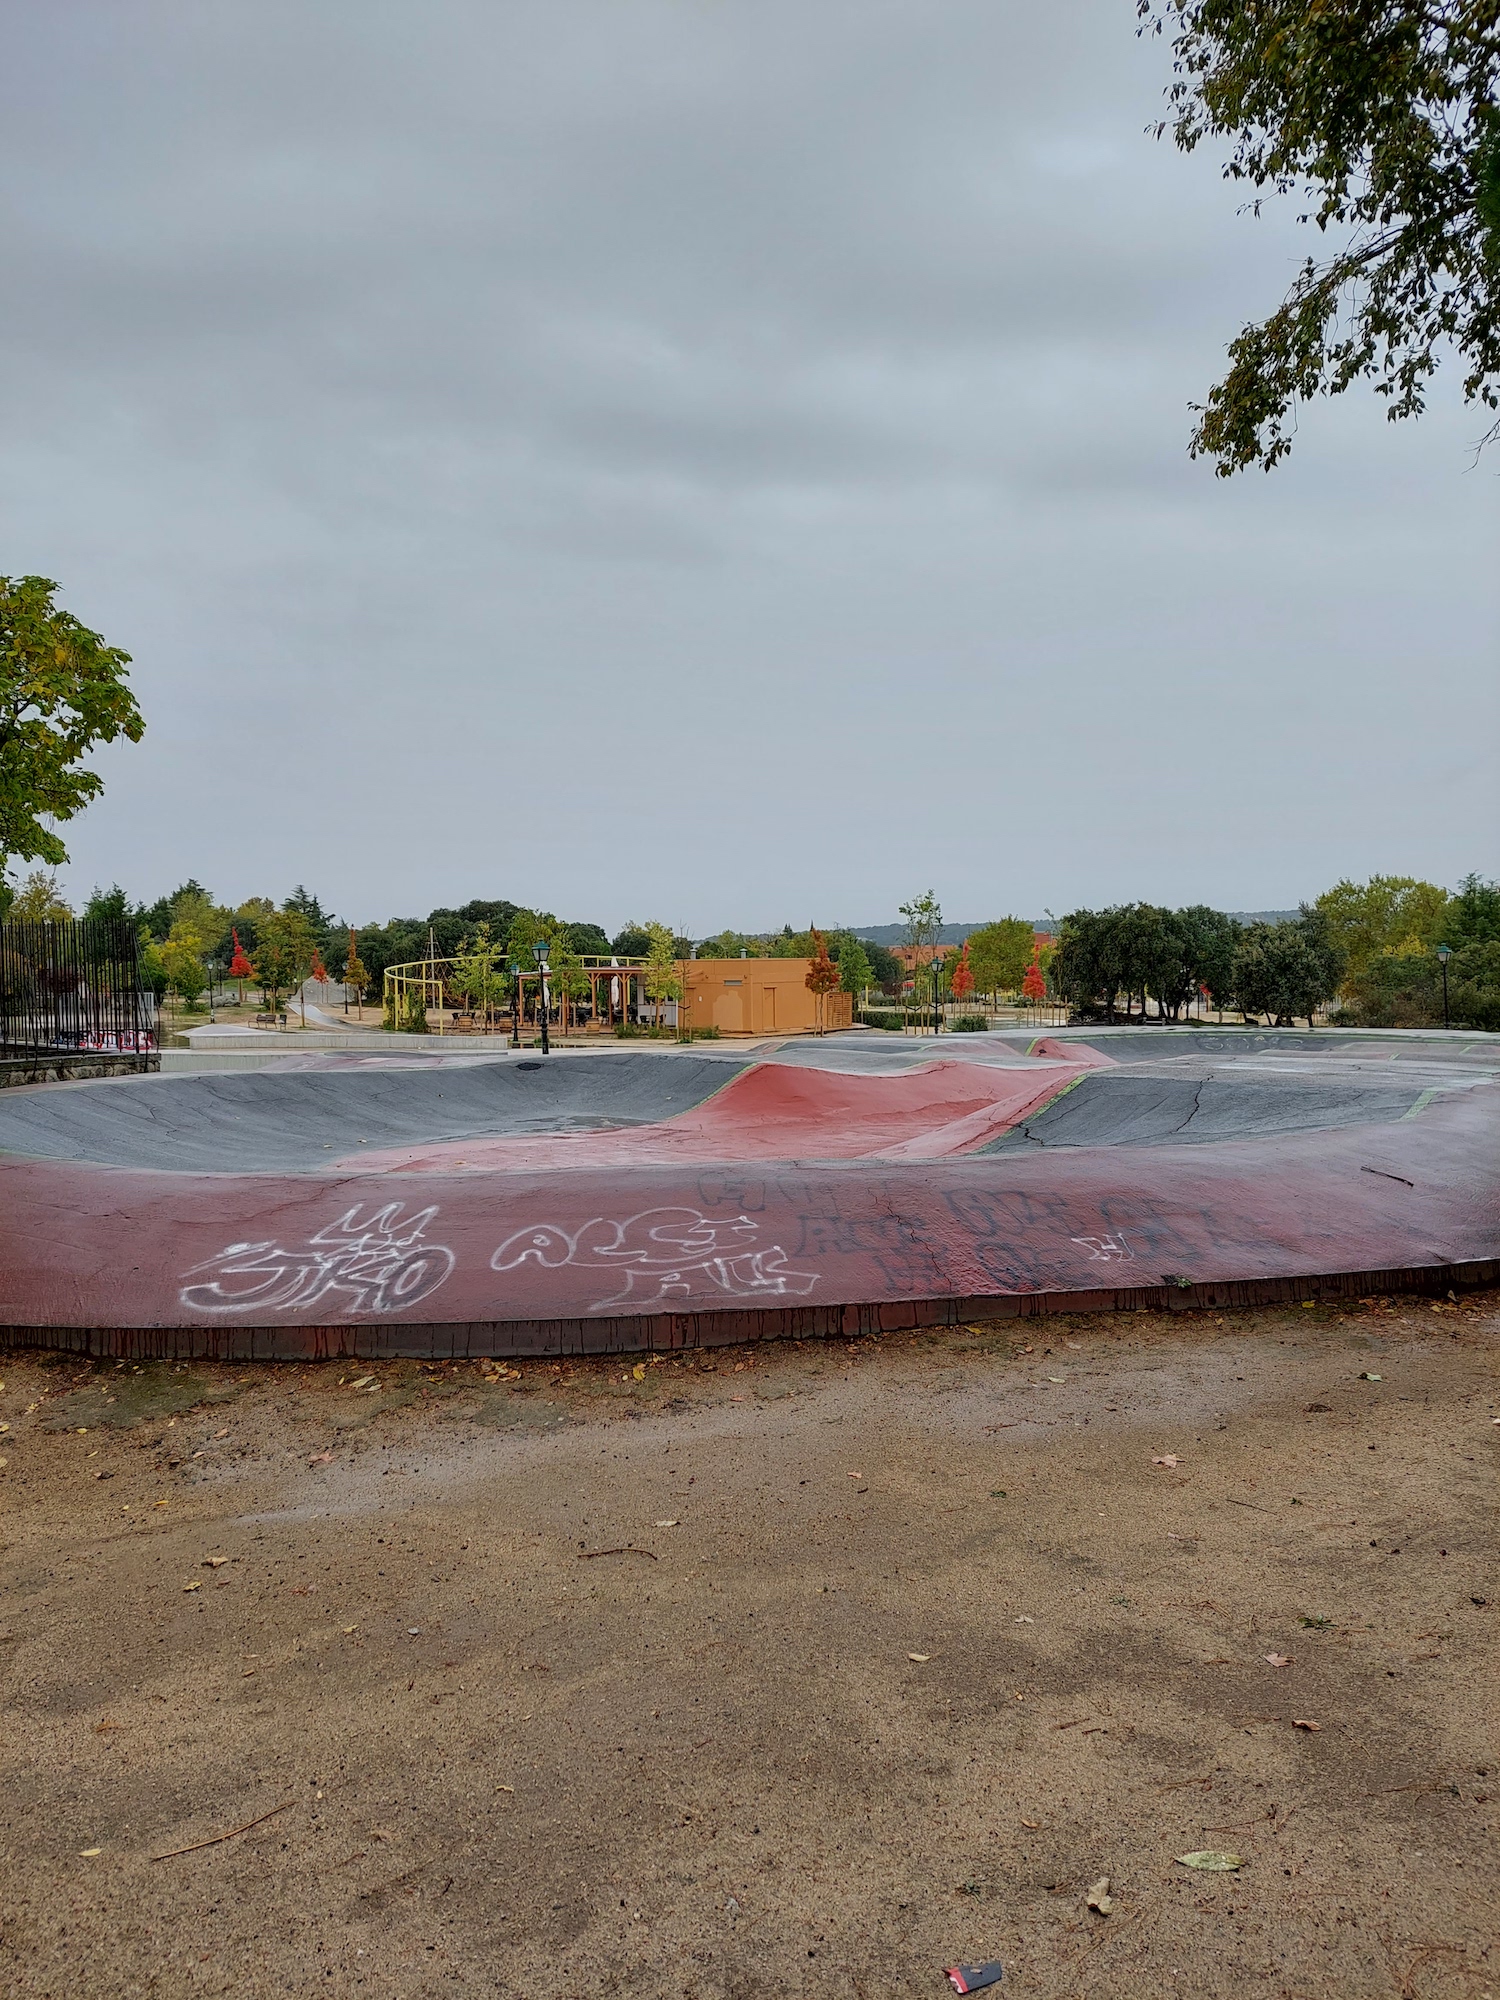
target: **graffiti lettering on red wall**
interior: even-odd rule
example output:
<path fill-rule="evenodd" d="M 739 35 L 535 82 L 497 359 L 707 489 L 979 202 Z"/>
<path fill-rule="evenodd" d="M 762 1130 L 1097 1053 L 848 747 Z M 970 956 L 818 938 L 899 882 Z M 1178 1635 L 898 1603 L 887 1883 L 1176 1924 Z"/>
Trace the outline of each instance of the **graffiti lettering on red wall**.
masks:
<path fill-rule="evenodd" d="M 1071 1241 L 1090 1251 L 1090 1261 L 1110 1262 L 1134 1260 L 1134 1253 L 1121 1230 L 1112 1234 L 1071 1237 Z"/>
<path fill-rule="evenodd" d="M 445 1246 L 425 1241 L 425 1232 L 438 1211 L 430 1206 L 404 1218 L 402 1204 L 389 1204 L 362 1221 L 358 1205 L 297 1248 L 288 1249 L 272 1239 L 234 1243 L 183 1275 L 198 1282 L 184 1284 L 179 1295 L 183 1307 L 216 1314 L 299 1311 L 334 1295 L 343 1311 L 387 1314 L 416 1304 L 440 1288 L 455 1266 L 454 1252 Z"/>
<path fill-rule="evenodd" d="M 780 1245 L 759 1244 L 760 1226 L 744 1215 L 716 1221 L 688 1207 L 662 1207 L 638 1213 L 622 1221 L 596 1217 L 573 1232 L 547 1223 L 517 1231 L 495 1250 L 490 1263 L 496 1271 L 510 1271 L 530 1262 L 550 1269 L 563 1266 L 612 1272 L 621 1287 L 593 1305 L 592 1310 L 681 1299 L 706 1288 L 739 1300 L 808 1295 L 818 1281 L 816 1275 L 792 1270 Z"/>

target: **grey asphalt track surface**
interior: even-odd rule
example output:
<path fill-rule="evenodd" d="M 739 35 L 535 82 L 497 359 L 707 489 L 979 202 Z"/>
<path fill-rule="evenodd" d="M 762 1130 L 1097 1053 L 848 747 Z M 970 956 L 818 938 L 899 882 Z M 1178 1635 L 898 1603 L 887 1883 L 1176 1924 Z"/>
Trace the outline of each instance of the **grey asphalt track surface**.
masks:
<path fill-rule="evenodd" d="M 694 1107 L 756 1062 L 870 1075 L 900 1075 L 939 1061 L 1052 1071 L 1070 1046 L 1109 1057 L 1051 1105 L 984 1149 L 990 1153 L 1206 1143 L 1392 1122 L 1414 1113 L 1431 1093 L 1467 1088 L 1500 1075 L 1500 1038 L 1197 1030 L 1074 1031 L 1047 1037 L 1056 1054 L 1032 1057 L 1033 1031 L 914 1038 L 855 1032 L 742 1051 L 732 1044 L 568 1054 L 545 1060 L 502 1053 L 464 1061 L 406 1056 L 389 1068 L 340 1054 L 298 1056 L 280 1069 L 119 1079 L 0 1092 L 0 1156 L 184 1173 L 318 1173 L 363 1147 L 378 1149 L 513 1134 L 580 1133 L 659 1123 Z"/>
<path fill-rule="evenodd" d="M 1103 1071 L 1087 1074 L 1065 1094 L 982 1150 L 988 1153 L 1010 1153 L 1044 1147 L 1117 1147 L 1156 1144 L 1201 1144 L 1393 1121 L 1409 1114 L 1424 1095 L 1418 1083 L 1373 1084 L 1294 1077 L 1139 1075 L 1126 1071 Z"/>
<path fill-rule="evenodd" d="M 655 1122 L 697 1105 L 748 1065 L 748 1057 L 729 1063 L 653 1052 L 551 1061 L 503 1060 L 459 1068 L 267 1071 L 132 1079 L 7 1092 L 0 1096 L 0 1154 L 189 1173 L 319 1172 L 365 1143 L 373 1149 L 450 1138 L 608 1129 Z"/>

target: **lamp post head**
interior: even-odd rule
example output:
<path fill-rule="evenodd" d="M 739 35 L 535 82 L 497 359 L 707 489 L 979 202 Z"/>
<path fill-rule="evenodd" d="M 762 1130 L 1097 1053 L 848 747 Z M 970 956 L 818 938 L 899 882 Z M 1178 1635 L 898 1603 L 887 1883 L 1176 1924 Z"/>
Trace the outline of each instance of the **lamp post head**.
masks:
<path fill-rule="evenodd" d="M 509 973 L 512 978 L 519 977 L 521 969 L 519 963 L 513 962 L 509 965 Z"/>
<path fill-rule="evenodd" d="M 1440 944 L 1436 949 L 1436 954 L 1440 962 L 1445 966 L 1452 955 L 1451 948 L 1445 944 Z"/>
<path fill-rule="evenodd" d="M 548 944 L 544 942 L 533 945 L 533 952 L 539 966 L 543 969 L 547 968 L 548 953 L 550 948 Z"/>

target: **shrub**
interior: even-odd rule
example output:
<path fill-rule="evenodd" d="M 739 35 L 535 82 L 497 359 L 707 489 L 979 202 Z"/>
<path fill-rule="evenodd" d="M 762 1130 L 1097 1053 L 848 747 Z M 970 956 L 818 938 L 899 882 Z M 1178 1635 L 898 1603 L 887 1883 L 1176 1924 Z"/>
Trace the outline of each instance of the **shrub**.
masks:
<path fill-rule="evenodd" d="M 428 1031 L 427 1013 L 424 993 L 420 987 L 414 986 L 406 988 L 405 1000 L 400 1012 L 400 1031 L 418 1035 L 427 1035 Z"/>
<path fill-rule="evenodd" d="M 902 1031 L 906 1025 L 904 1013 L 888 1010 L 862 1010 L 856 1016 L 857 1024 L 888 1031 Z"/>
<path fill-rule="evenodd" d="M 969 1033 L 988 1032 L 989 1026 L 987 1018 L 981 1015 L 962 1015 L 950 1024 L 952 1032 Z"/>

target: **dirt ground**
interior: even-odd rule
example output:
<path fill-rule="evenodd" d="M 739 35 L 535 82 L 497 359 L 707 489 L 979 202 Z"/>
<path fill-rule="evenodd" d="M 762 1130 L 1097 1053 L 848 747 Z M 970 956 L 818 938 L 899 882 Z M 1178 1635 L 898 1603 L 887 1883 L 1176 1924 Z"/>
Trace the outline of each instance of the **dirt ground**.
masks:
<path fill-rule="evenodd" d="M 1500 1453 L 1500 1294 L 1453 1301 L 1050 1321 L 614 1363 L 171 1368 L 10 1355 L 0 1365 L 5 1725 L 0 1741 L 0 1986 L 11 1996 L 439 1995 L 692 1997 L 941 1995 L 948 1964 L 998 1957 L 1012 1995 L 1482 1996 L 1500 1993 L 1494 1869 L 1500 1802 L 1496 1453 Z M 1235 1872 L 1194 1871 L 1175 1858 L 1198 1849 L 1237 1852 Z M 1112 1911 L 1088 1909 L 1087 1891 L 1107 1875 Z"/>

